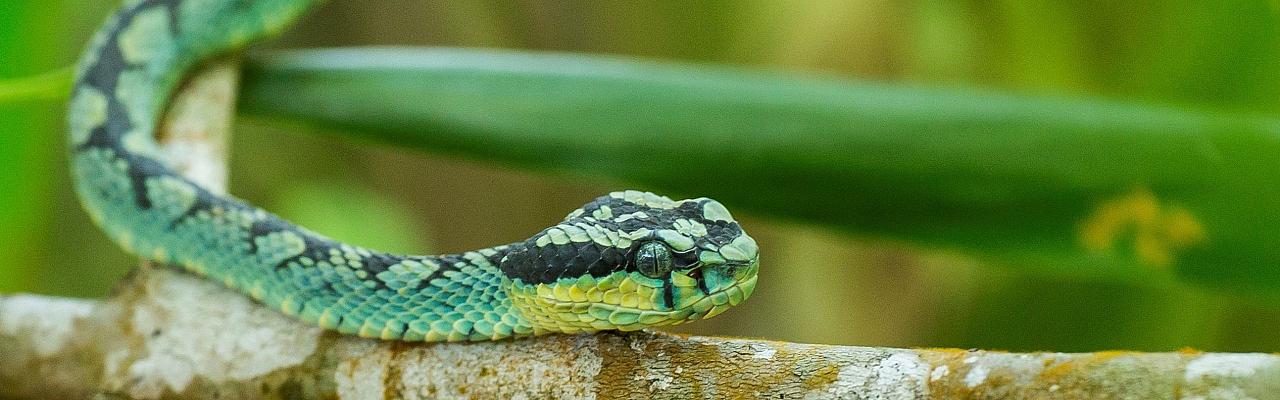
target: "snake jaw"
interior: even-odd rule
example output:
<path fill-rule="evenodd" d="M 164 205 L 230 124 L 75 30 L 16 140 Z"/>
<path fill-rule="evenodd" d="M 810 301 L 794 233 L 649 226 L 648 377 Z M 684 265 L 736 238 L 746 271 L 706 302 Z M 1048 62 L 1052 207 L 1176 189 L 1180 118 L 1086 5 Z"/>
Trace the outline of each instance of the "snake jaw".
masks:
<path fill-rule="evenodd" d="M 715 316 L 747 299 L 754 290 L 757 279 L 758 258 L 744 263 L 706 266 L 686 271 L 673 271 L 669 280 L 659 280 L 646 277 L 636 272 L 617 272 L 602 278 L 584 277 L 576 279 L 566 278 L 551 284 L 542 283 L 528 284 L 517 279 L 509 282 L 511 302 L 533 328 L 534 334 L 591 332 L 603 330 L 633 331 L 649 327 L 673 325 Z M 703 271 L 702 279 L 694 279 L 687 272 Z M 708 276 L 720 276 L 719 283 L 705 283 Z M 663 298 L 668 292 L 672 294 L 672 299 Z M 716 287 L 708 292 L 707 287 Z"/>

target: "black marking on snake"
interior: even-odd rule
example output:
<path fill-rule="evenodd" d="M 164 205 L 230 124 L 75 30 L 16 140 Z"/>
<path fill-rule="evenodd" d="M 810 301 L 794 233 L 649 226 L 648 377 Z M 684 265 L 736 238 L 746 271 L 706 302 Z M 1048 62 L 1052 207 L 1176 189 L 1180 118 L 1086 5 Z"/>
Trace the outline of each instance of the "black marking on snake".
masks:
<path fill-rule="evenodd" d="M 135 200 L 141 209 L 151 209 L 152 203 L 149 197 L 149 192 L 146 188 L 146 180 L 154 177 L 173 176 L 173 173 L 165 166 L 158 161 L 148 157 L 135 156 L 130 153 L 126 158 L 128 162 L 127 174 L 130 179 L 132 185 L 135 189 Z"/>
<path fill-rule="evenodd" d="M 676 209 L 682 211 L 682 215 L 702 215 L 702 209 L 706 202 L 707 201 L 688 201 L 690 202 L 685 202 L 676 207 Z"/>
<path fill-rule="evenodd" d="M 417 257 L 412 257 L 413 260 L 426 264 L 433 264 L 439 266 L 438 268 L 426 277 L 418 280 L 416 284 L 410 288 L 413 290 L 421 290 L 430 285 L 430 281 L 437 278 L 443 277 L 443 273 L 446 269 L 446 266 L 442 257 L 432 256 L 421 256 Z"/>
<path fill-rule="evenodd" d="M 508 245 L 501 246 L 495 247 L 490 249 L 496 253 L 489 256 L 485 256 L 486 260 L 493 266 L 498 267 L 509 251 L 515 244 Z"/>
<path fill-rule="evenodd" d="M 586 270 L 594 276 L 604 276 L 597 272 L 602 272 L 609 267 L 601 262 L 601 252 L 594 242 L 580 243 L 575 250 L 575 257 L 579 262 L 587 264 Z"/>
<path fill-rule="evenodd" d="M 78 83 L 79 86 L 89 86 L 99 89 L 110 99 L 114 98 L 116 88 L 121 72 L 127 67 L 118 44 L 119 32 L 132 20 L 132 14 L 123 14 L 113 30 L 107 35 L 107 39 L 102 45 L 93 64 L 87 68 Z"/>
<path fill-rule="evenodd" d="M 246 239 L 250 247 L 250 252 L 255 253 L 259 250 L 256 243 L 256 239 L 277 232 L 291 232 L 302 238 L 305 248 L 298 254 L 284 259 L 275 265 L 273 269 L 278 271 L 287 268 L 294 263 L 305 257 L 317 262 L 327 262 L 330 258 L 331 251 L 336 250 L 345 254 L 341 245 L 330 240 L 322 238 L 312 233 L 299 228 L 272 214 L 267 215 L 251 224 L 249 228 L 249 234 Z M 403 261 L 406 257 L 370 251 L 368 256 L 360 256 L 360 270 L 368 271 L 371 276 L 365 280 L 375 283 L 373 290 L 387 289 L 385 282 L 375 278 L 377 274 L 387 270 L 390 266 Z M 249 207 L 235 202 L 236 207 L 248 208 Z"/>
<path fill-rule="evenodd" d="M 240 0 L 238 1 L 230 2 L 228 6 L 232 7 L 234 10 L 245 11 L 250 10 L 252 1 L 250 0 Z M 237 14 L 247 14 L 247 12 L 237 12 Z"/>
<path fill-rule="evenodd" d="M 699 256 L 698 255 L 699 251 L 695 248 L 683 252 L 672 250 L 671 254 L 673 258 L 673 268 L 677 270 L 681 270 L 700 264 Z"/>
<path fill-rule="evenodd" d="M 697 282 L 699 290 L 708 295 L 711 294 L 709 289 L 703 276 L 703 272 L 701 268 L 696 268 L 687 272 L 686 275 L 693 279 Z"/>
<path fill-rule="evenodd" d="M 256 254 L 257 250 L 255 239 L 271 233 L 287 231 L 292 232 L 300 236 L 304 243 L 304 249 L 299 254 L 283 259 L 274 266 L 274 270 L 280 270 L 287 267 L 292 262 L 298 261 L 305 257 L 317 262 L 326 262 L 330 259 L 329 250 L 339 247 L 335 244 L 321 239 L 297 228 L 273 215 L 269 215 L 250 226 L 250 234 L 247 239 Z M 311 267 L 298 263 L 305 268 Z"/>
<path fill-rule="evenodd" d="M 76 86 L 96 88 L 106 99 L 105 124 L 92 130 L 87 140 L 75 150 L 82 151 L 92 148 L 104 148 L 112 150 L 117 158 L 125 160 L 128 167 L 127 171 L 137 204 L 142 209 L 150 209 L 152 205 L 145 183 L 151 177 L 171 176 L 189 182 L 184 178 L 179 177 L 158 161 L 146 156 L 136 155 L 123 147 L 122 135 L 136 128 L 130 118 L 128 111 L 118 97 L 119 79 L 126 70 L 141 68 L 140 65 L 130 64 L 125 60 L 119 41 L 121 32 L 131 26 L 136 16 L 145 11 L 158 7 L 165 9 L 169 17 L 169 29 L 175 38 L 178 34 L 179 0 L 144 0 L 131 8 L 119 12 L 116 23 L 97 52 L 97 57 L 92 65 L 87 68 Z M 194 184 L 202 194 L 198 199 L 213 196 Z M 188 210 L 184 218 L 199 210 Z"/>
<path fill-rule="evenodd" d="M 671 309 L 675 309 L 674 298 L 674 287 L 672 280 L 671 275 L 668 274 L 664 280 L 665 284 L 664 285 L 663 299 L 667 308 Z"/>
<path fill-rule="evenodd" d="M 454 254 L 445 255 L 430 257 L 421 257 L 416 260 L 426 263 L 431 262 L 440 267 L 426 277 L 420 280 L 414 288 L 414 290 L 420 290 L 428 287 L 433 279 L 444 278 L 444 273 L 448 271 L 457 271 L 460 269 L 453 265 L 460 262 L 470 264 L 465 258 L 460 255 Z"/>
<path fill-rule="evenodd" d="M 151 205 L 145 185 L 145 180 L 150 176 L 166 175 L 167 168 L 148 158 L 136 156 L 123 147 L 121 136 L 134 128 L 127 110 L 117 97 L 119 78 L 126 69 L 137 67 L 126 62 L 119 44 L 120 32 L 130 26 L 135 16 L 141 11 L 162 0 L 152 0 L 120 13 L 117 25 L 111 31 L 99 50 L 94 64 L 87 68 L 78 85 L 97 89 L 106 99 L 106 117 L 103 125 L 91 131 L 88 140 L 75 150 L 82 151 L 94 147 L 112 149 L 116 157 L 126 160 L 128 167 L 128 173 L 135 195 L 135 200 L 141 209 L 150 209 Z"/>
<path fill-rule="evenodd" d="M 297 232 L 297 229 L 280 219 L 269 216 L 253 222 L 249 227 L 246 240 L 250 246 L 249 248 L 251 253 L 256 253 L 258 250 L 256 239 L 268 235 L 272 233 L 286 231 Z M 296 260 L 297 256 L 288 259 L 277 265 L 275 269 L 279 269 L 289 261 Z M 306 244 L 307 235 L 300 235 Z M 299 256 L 305 255 L 307 251 L 303 251 Z"/>
<path fill-rule="evenodd" d="M 346 254 L 342 245 L 297 227 L 273 214 L 268 213 L 258 221 L 253 222 L 248 229 L 247 239 L 251 253 L 257 253 L 257 238 L 279 232 L 292 232 L 302 239 L 303 250 L 296 255 L 290 256 L 275 264 L 276 271 L 283 269 L 303 258 L 309 258 L 318 262 L 327 262 L 330 258 L 330 251 L 337 250 L 341 253 Z M 360 255 L 360 269 L 369 273 L 371 277 L 366 279 L 375 283 L 374 291 L 387 287 L 387 283 L 375 278 L 380 273 L 386 271 L 390 266 L 406 260 L 406 256 L 381 253 L 377 251 L 369 251 L 368 255 Z M 249 209 L 247 205 L 232 203 L 238 208 Z"/>
<path fill-rule="evenodd" d="M 617 271 L 634 270 L 628 265 L 632 248 L 622 249 L 612 246 L 602 246 L 594 242 L 569 243 L 561 245 L 536 246 L 536 240 L 532 239 L 526 242 L 512 245 L 505 255 L 506 259 L 498 264 L 504 275 L 511 279 L 518 278 L 527 283 L 553 283 L 566 276 L 573 277 L 587 274 L 597 277 L 603 277 Z M 540 265 L 542 268 L 516 268 L 527 265 Z"/>
<path fill-rule="evenodd" d="M 249 208 L 247 206 L 234 202 L 213 194 L 204 188 L 197 185 L 193 185 L 196 191 L 195 201 L 183 214 L 174 219 L 169 225 L 169 229 L 172 230 L 183 223 L 197 216 L 200 211 L 208 211 L 212 214 L 213 209 L 219 207 L 228 212 L 241 211 Z M 250 252 L 256 252 L 256 243 L 254 242 L 251 233 L 248 243 Z"/>
<path fill-rule="evenodd" d="M 180 28 L 179 24 L 180 10 L 179 6 L 181 2 L 177 1 L 162 0 L 157 2 L 159 5 L 166 8 L 169 15 L 169 30 L 174 38 L 180 37 Z"/>
<path fill-rule="evenodd" d="M 362 269 L 366 270 L 373 276 L 385 271 L 392 265 L 397 264 L 406 258 L 399 256 L 394 256 L 383 253 L 373 252 L 368 256 L 362 257 L 361 260 Z M 375 280 L 381 284 L 385 284 L 379 279 Z"/>
<path fill-rule="evenodd" d="M 125 67 L 122 57 L 119 52 L 118 46 L 114 46 L 114 36 L 107 45 L 114 49 L 99 54 L 102 59 L 87 70 L 80 85 L 94 88 L 100 91 L 107 100 L 105 121 L 102 125 L 92 130 L 87 140 L 75 150 L 83 151 L 89 148 L 105 148 L 114 150 L 118 156 L 126 153 L 122 147 L 118 135 L 132 129 L 132 124 L 122 103 L 116 98 L 115 93 L 118 76 Z"/>

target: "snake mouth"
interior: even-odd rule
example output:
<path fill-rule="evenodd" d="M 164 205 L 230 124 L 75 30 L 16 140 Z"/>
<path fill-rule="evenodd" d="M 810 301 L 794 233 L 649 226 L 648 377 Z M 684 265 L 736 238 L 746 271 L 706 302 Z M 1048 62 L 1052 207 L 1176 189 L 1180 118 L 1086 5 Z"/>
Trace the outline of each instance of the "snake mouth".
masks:
<path fill-rule="evenodd" d="M 524 284 L 518 280 L 513 281 L 509 296 L 513 304 L 530 323 L 535 332 L 588 332 L 612 329 L 630 331 L 651 327 L 671 325 L 713 317 L 742 302 L 754 292 L 758 263 L 754 258 L 748 262 L 720 264 L 702 272 L 701 284 L 680 272 L 681 279 L 674 279 L 675 273 L 667 279 L 654 279 L 637 272 L 617 272 L 604 277 L 585 276 L 576 280 L 553 283 Z M 710 286 L 711 291 L 702 290 Z"/>
<path fill-rule="evenodd" d="M 600 303 L 593 303 L 588 306 L 587 312 L 602 321 L 608 321 L 613 324 L 612 328 L 624 331 L 631 331 L 651 327 L 674 325 L 697 320 L 711 318 L 744 301 L 754 289 L 756 279 L 754 276 L 708 295 L 685 307 L 673 310 L 647 310 L 619 305 Z"/>
<path fill-rule="evenodd" d="M 734 278 L 728 285 L 722 285 L 714 290 L 707 290 L 707 277 L 701 267 L 690 270 L 689 277 L 697 280 L 697 288 L 688 288 L 700 292 L 695 297 L 675 301 L 681 304 L 673 303 L 670 295 L 667 300 L 671 307 L 665 310 L 645 309 L 617 304 L 595 303 L 589 306 L 588 311 L 599 315 L 636 314 L 638 324 L 619 324 L 616 328 L 622 330 L 634 330 L 652 326 L 673 325 L 696 320 L 711 318 L 744 301 L 753 293 L 757 279 L 758 257 L 748 262 L 724 264 L 733 272 Z M 667 292 L 671 293 L 675 288 L 668 283 Z M 692 290 L 685 290 L 685 295 L 691 294 Z"/>

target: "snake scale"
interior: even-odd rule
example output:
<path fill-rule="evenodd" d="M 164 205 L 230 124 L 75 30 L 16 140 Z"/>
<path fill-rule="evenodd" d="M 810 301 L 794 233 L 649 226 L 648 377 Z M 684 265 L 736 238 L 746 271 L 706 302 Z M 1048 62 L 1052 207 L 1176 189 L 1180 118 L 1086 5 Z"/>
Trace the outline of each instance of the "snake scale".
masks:
<path fill-rule="evenodd" d="M 240 49 L 253 41 L 279 32 L 314 4 L 313 0 L 128 0 L 95 34 L 78 64 L 69 114 L 70 155 L 77 195 L 93 220 L 121 247 L 141 257 L 176 266 L 239 291 L 287 315 L 341 333 L 390 340 L 421 341 L 480 341 L 545 334 L 641 329 L 712 317 L 745 300 L 754 290 L 758 268 L 757 246 L 720 202 L 704 198 L 677 201 L 642 191 L 619 191 L 595 199 L 525 241 L 456 254 L 440 255 L 395 255 L 338 242 L 295 225 L 243 201 L 212 192 L 177 174 L 163 157 L 154 138 L 159 119 L 186 72 L 208 58 Z"/>

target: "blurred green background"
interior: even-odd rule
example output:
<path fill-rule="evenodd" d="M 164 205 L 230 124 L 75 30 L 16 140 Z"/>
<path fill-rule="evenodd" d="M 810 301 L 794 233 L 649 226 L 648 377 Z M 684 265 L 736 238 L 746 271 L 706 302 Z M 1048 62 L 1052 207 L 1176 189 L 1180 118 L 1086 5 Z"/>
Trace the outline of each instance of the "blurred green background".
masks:
<path fill-rule="evenodd" d="M 1274 3 L 1263 1 L 879 1 L 392 1 L 331 1 L 281 38 L 258 49 L 371 45 L 465 46 L 609 54 L 835 76 L 905 87 L 971 88 L 1031 96 L 1103 98 L 1209 114 L 1267 118 L 1280 112 L 1280 23 Z M 1118 349 L 1157 351 L 1187 347 L 1218 351 L 1280 351 L 1280 296 L 1180 279 L 1159 267 L 1139 279 L 1111 279 L 1094 275 L 1028 273 L 1056 267 L 1034 257 L 993 259 L 961 250 L 808 224 L 766 213 L 743 211 L 727 203 L 762 246 L 762 278 L 753 299 L 715 319 L 678 327 L 674 331 L 810 342 L 867 345 L 1075 351 Z M 441 156 L 340 139 L 334 131 L 314 131 L 261 118 L 243 118 L 237 123 L 232 152 L 231 192 L 323 233 L 382 249 L 407 252 L 452 252 L 523 239 L 598 194 L 627 187 L 629 183 L 523 170 L 458 156 Z M 74 296 L 103 296 L 135 262 L 109 242 L 78 208 L 66 176 L 60 99 L 29 98 L 0 102 L 0 278 L 0 293 L 21 291 Z M 23 77 L 67 66 L 112 5 L 98 2 L 9 0 L 0 5 L 0 79 Z M 1280 199 L 1254 198 L 1236 207 L 1276 212 Z M 1258 260 L 1253 270 L 1274 271 L 1280 264 Z M 1120 201 L 1144 202 L 1144 191 L 1137 191 Z M 1280 176 L 1280 169 L 1250 173 Z"/>

